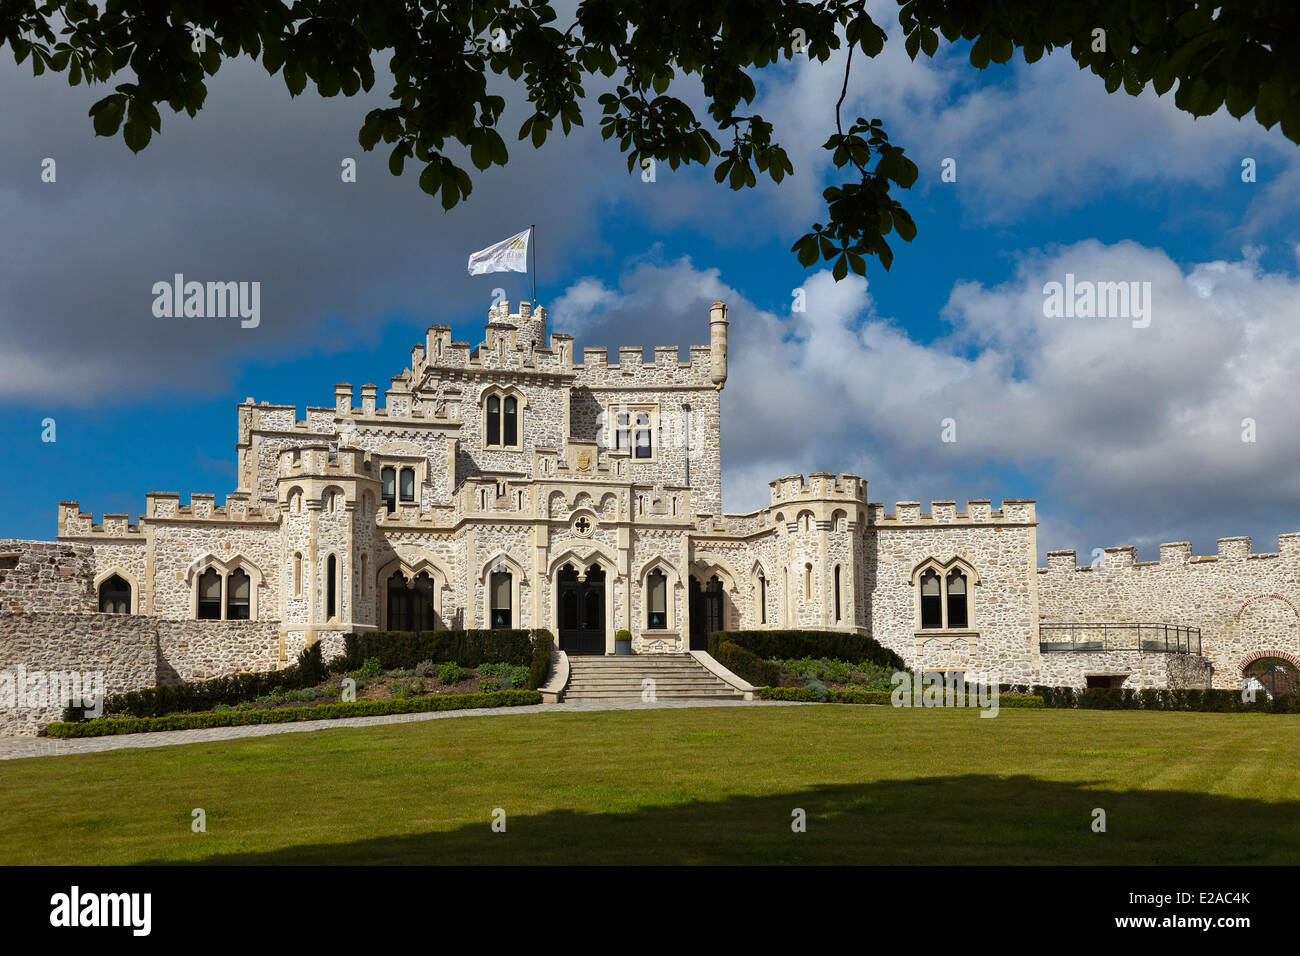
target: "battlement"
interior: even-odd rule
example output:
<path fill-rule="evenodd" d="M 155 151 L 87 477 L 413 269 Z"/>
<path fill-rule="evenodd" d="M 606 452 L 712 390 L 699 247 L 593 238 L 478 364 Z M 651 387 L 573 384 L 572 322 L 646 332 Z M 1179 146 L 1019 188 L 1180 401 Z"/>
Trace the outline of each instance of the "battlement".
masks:
<path fill-rule="evenodd" d="M 721 303 L 715 303 L 710 337 L 718 338 L 718 344 L 690 346 L 688 361 L 680 362 L 678 346 L 654 346 L 652 361 L 646 361 L 643 346 L 620 346 L 617 360 L 611 363 L 608 349 L 599 346 L 575 350 L 573 336 L 561 333 L 547 334 L 545 306 L 533 310 L 530 302 L 520 302 L 514 312 L 507 301 L 490 308 L 483 341 L 476 346 L 452 340 L 450 325 L 429 326 L 424 344 L 413 347 L 411 367 L 393 382 L 408 391 L 419 384 L 432 369 L 515 370 L 543 375 L 575 376 L 580 384 L 595 388 L 659 387 L 720 388 L 725 379 L 725 321 L 717 318 Z"/>
<path fill-rule="evenodd" d="M 870 503 L 867 507 L 867 524 L 879 526 L 929 526 L 981 524 L 999 525 L 1003 524 L 1030 525 L 1036 524 L 1036 501 L 1028 499 L 1003 499 L 1001 509 L 993 509 L 989 499 L 973 499 L 967 501 L 965 511 L 958 511 L 955 501 L 940 500 L 932 501 L 929 512 L 922 512 L 920 502 L 896 502 L 894 512 L 888 514 L 883 503 Z"/>
<path fill-rule="evenodd" d="M 58 514 L 58 538 L 90 536 L 109 538 L 135 538 L 143 540 L 139 523 L 131 524 L 126 513 L 105 513 L 101 521 L 96 523 L 92 513 L 82 512 L 78 501 L 65 501 L 59 503 Z"/>
<path fill-rule="evenodd" d="M 775 507 L 797 501 L 832 500 L 841 500 L 864 504 L 867 500 L 867 481 L 859 476 L 848 473 L 838 474 L 820 472 L 810 474 L 806 480 L 803 475 L 791 475 L 769 482 L 771 506 Z"/>
<path fill-rule="evenodd" d="M 92 513 L 82 512 L 77 501 L 60 502 L 58 512 L 58 535 L 59 539 L 87 537 L 144 541 L 143 526 L 150 520 L 182 519 L 225 522 L 276 521 L 275 511 L 266 512 L 245 492 L 231 492 L 222 506 L 215 505 L 216 495 L 209 493 L 191 493 L 189 504 L 181 505 L 179 492 L 154 492 L 146 494 L 146 510 L 133 525 L 126 513 L 105 513 L 100 522 L 95 522 Z"/>
<path fill-rule="evenodd" d="M 296 405 L 275 405 L 264 401 L 259 403 L 249 396 L 238 406 L 240 419 L 240 443 L 247 443 L 250 429 L 266 432 L 298 433 L 314 435 L 332 434 L 335 430 L 335 409 L 331 407 L 306 406 L 304 419 L 298 419 Z"/>
<path fill-rule="evenodd" d="M 291 478 L 299 476 L 350 476 L 374 479 L 371 454 L 360 448 L 352 447 L 336 447 L 324 442 L 311 442 L 292 448 L 281 449 L 278 454 L 278 470 L 281 478 Z"/>
<path fill-rule="evenodd" d="M 1161 543 L 1158 561 L 1136 561 L 1137 546 L 1129 545 L 1104 548 L 1101 562 L 1078 565 L 1076 550 L 1060 550 L 1047 552 L 1046 566 L 1038 569 L 1039 573 L 1056 573 L 1076 571 L 1112 570 L 1158 566 L 1192 566 L 1251 560 L 1300 559 L 1300 532 L 1278 534 L 1278 550 L 1274 552 L 1253 553 L 1250 536 L 1236 536 L 1217 539 L 1217 553 L 1213 555 L 1193 555 L 1190 542 Z"/>

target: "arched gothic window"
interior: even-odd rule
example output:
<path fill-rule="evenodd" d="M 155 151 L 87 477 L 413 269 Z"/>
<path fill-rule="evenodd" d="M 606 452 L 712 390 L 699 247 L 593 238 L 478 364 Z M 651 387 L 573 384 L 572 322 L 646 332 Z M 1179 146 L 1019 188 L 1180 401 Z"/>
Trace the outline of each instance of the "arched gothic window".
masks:
<path fill-rule="evenodd" d="M 661 571 L 656 569 L 647 576 L 647 629 L 665 629 L 667 625 L 667 576 Z"/>
<path fill-rule="evenodd" d="M 230 574 L 227 581 L 226 616 L 227 620 L 246 620 L 250 619 L 251 599 L 251 580 L 248 574 L 240 568 Z"/>
<path fill-rule="evenodd" d="M 486 445 L 491 446 L 499 446 L 501 442 L 501 422 L 500 397 L 493 395 L 487 399 L 487 412 Z"/>
<path fill-rule="evenodd" d="M 223 582 L 221 574 L 215 568 L 209 568 L 200 575 L 198 581 L 198 594 L 197 617 L 202 620 L 213 619 L 222 619 L 222 590 Z"/>
<path fill-rule="evenodd" d="M 392 467 L 384 467 L 381 471 L 381 494 L 387 512 L 391 514 L 396 511 L 396 470 Z"/>
<path fill-rule="evenodd" d="M 502 444 L 506 446 L 514 446 L 518 444 L 518 403 L 516 398 L 512 396 L 506 398 L 503 403 L 503 439 Z"/>
<path fill-rule="evenodd" d="M 131 585 L 118 575 L 114 574 L 99 585 L 99 611 L 104 613 L 127 614 L 131 613 Z"/>
<path fill-rule="evenodd" d="M 920 627 L 925 630 L 936 629 L 964 630 L 972 628 L 972 606 L 970 586 L 976 581 L 975 572 L 967 565 L 962 564 L 957 567 L 945 566 L 932 561 L 921 567 L 919 576 L 914 578 L 919 604 Z"/>

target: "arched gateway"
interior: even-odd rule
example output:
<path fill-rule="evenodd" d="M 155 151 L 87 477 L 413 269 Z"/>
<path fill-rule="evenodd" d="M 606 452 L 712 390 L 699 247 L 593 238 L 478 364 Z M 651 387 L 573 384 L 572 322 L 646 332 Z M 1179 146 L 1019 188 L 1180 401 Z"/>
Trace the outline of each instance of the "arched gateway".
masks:
<path fill-rule="evenodd" d="M 604 654 L 606 646 L 606 574 L 599 564 L 591 564 L 582 573 L 572 562 L 563 564 L 557 574 L 558 636 L 560 649 L 570 654 Z"/>

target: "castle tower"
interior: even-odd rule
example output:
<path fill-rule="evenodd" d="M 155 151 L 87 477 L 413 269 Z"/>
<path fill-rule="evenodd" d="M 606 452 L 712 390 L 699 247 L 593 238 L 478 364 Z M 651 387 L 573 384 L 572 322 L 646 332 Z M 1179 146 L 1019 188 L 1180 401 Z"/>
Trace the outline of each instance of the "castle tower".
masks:
<path fill-rule="evenodd" d="M 720 390 L 724 387 L 728 373 L 727 349 L 728 345 L 728 330 L 727 305 L 720 300 L 715 300 L 710 311 L 711 382 Z"/>
<path fill-rule="evenodd" d="M 534 311 L 531 302 L 521 301 L 518 305 L 518 311 L 511 313 L 509 302 L 504 301 L 489 310 L 488 319 L 488 328 L 508 336 L 510 332 L 514 333 L 515 347 L 526 352 L 531 348 L 542 348 L 548 345 L 546 311 L 544 307 L 539 307 Z M 492 331 L 489 331 L 488 340 L 493 341 Z"/>

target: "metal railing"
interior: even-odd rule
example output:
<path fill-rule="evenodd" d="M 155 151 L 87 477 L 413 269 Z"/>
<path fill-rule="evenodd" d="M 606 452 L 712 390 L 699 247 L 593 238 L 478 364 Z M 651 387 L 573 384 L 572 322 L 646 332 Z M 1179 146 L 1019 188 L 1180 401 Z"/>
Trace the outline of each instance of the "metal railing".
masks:
<path fill-rule="evenodd" d="M 1040 652 L 1096 652 L 1116 650 L 1197 654 L 1201 654 L 1201 636 L 1199 628 L 1153 623 L 1128 623 L 1106 624 L 1078 623 L 1044 623 L 1039 625 L 1039 640 Z"/>

